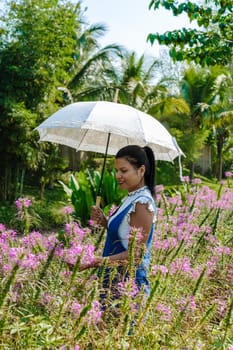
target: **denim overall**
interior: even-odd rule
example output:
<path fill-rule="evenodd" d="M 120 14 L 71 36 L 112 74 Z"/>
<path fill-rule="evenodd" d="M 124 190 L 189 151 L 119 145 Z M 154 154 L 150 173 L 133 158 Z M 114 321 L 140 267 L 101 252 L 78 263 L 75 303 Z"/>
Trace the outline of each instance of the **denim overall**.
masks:
<path fill-rule="evenodd" d="M 151 198 L 145 195 L 141 195 L 137 197 L 119 213 L 115 212 L 111 219 L 108 227 L 107 236 L 103 252 L 103 257 L 106 257 L 123 252 L 127 250 L 123 245 L 118 233 L 120 225 L 130 209 L 139 198 L 143 198 L 150 202 L 151 202 Z M 138 288 L 140 290 L 143 288 L 145 294 L 148 295 L 150 290 L 149 282 L 147 278 L 147 272 L 150 260 L 150 253 L 152 242 L 153 234 L 155 227 L 154 222 L 151 227 L 150 233 L 146 244 L 147 250 L 143 257 L 141 262 L 136 268 L 136 275 L 135 281 Z M 128 276 L 127 269 L 125 266 L 120 266 L 117 268 L 118 276 L 114 277 L 111 281 L 111 286 L 115 287 L 115 296 L 117 299 L 117 287 L 116 285 L 118 282 L 126 280 Z M 103 288 L 109 288 L 110 280 L 110 275 L 113 268 L 105 268 L 103 283 Z M 155 212 L 156 210 L 155 203 L 153 205 Z"/>

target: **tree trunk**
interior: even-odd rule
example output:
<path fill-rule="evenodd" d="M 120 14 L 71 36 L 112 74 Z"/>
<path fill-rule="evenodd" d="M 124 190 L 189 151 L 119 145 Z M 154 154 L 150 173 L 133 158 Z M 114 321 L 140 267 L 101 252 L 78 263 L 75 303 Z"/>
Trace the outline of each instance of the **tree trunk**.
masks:
<path fill-rule="evenodd" d="M 18 168 L 13 168 L 10 166 L 4 165 L 0 174 L 0 199 L 6 201 L 12 201 L 14 200 L 16 196 L 17 186 L 18 185 L 17 178 L 17 174 Z"/>
<path fill-rule="evenodd" d="M 192 160 L 189 164 L 189 175 L 191 181 L 194 177 L 194 170 L 195 164 Z"/>
<path fill-rule="evenodd" d="M 222 138 L 219 138 L 219 139 L 217 143 L 217 171 L 216 176 L 219 182 L 220 181 L 222 180 L 222 156 L 223 146 L 223 142 Z"/>

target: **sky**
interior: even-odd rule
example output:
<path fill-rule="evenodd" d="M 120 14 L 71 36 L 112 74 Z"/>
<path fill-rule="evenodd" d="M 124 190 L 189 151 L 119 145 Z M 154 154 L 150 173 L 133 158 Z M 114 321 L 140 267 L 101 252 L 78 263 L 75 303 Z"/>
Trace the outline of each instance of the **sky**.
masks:
<path fill-rule="evenodd" d="M 82 8 L 83 8 L 86 20 L 91 24 L 101 22 L 108 26 L 108 32 L 100 42 L 102 46 L 109 44 L 116 43 L 124 46 L 131 51 L 136 51 L 139 55 L 146 54 L 153 56 L 158 56 L 161 48 L 157 43 L 151 44 L 146 42 L 148 34 L 158 32 L 161 34 L 169 30 L 179 29 L 183 27 L 191 27 L 188 17 L 184 15 L 178 17 L 174 17 L 171 12 L 162 8 L 158 10 L 148 9 L 150 0 L 82 0 Z"/>

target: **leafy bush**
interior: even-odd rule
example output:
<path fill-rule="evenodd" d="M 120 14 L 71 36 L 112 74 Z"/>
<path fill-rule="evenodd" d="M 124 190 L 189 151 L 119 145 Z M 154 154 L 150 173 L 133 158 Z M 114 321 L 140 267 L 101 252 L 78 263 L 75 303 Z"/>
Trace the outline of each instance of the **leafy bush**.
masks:
<path fill-rule="evenodd" d="M 82 225 L 86 225 L 90 217 L 91 206 L 95 205 L 99 187 L 100 183 L 100 173 L 95 170 L 91 170 L 87 169 L 86 171 L 79 171 L 75 177 L 72 173 L 70 176 L 68 186 L 62 181 L 60 181 L 74 208 L 74 212 L 73 214 L 79 221 L 80 219 Z M 101 188 L 101 205 L 106 213 L 113 204 L 118 205 L 122 199 L 126 194 L 126 192 L 119 190 L 114 171 L 108 171 L 106 170 L 103 175 L 103 180 Z"/>

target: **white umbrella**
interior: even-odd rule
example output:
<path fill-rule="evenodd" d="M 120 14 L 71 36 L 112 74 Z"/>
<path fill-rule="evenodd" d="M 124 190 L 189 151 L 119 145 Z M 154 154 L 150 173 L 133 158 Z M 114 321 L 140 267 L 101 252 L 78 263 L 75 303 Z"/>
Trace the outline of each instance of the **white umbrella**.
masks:
<path fill-rule="evenodd" d="M 40 135 L 40 141 L 49 141 L 69 146 L 77 150 L 90 151 L 101 153 L 105 153 L 109 134 L 111 135 L 107 153 L 114 156 L 121 147 L 131 144 L 137 144 L 141 146 L 150 146 L 154 152 L 156 160 L 172 161 L 178 156 L 183 154 L 183 153 L 172 136 L 163 125 L 151 116 L 132 107 L 127 105 L 103 101 L 97 101 L 95 102 L 77 102 L 66 106 L 56 112 L 36 128 Z"/>
<path fill-rule="evenodd" d="M 142 146 L 150 146 L 154 152 L 155 160 L 173 161 L 178 156 L 184 155 L 182 151 L 177 144 L 176 141 L 163 125 L 151 116 L 130 106 L 113 102 L 101 101 L 96 101 L 92 102 L 77 102 L 66 106 L 56 112 L 43 122 L 36 128 L 40 135 L 40 141 L 47 141 L 69 146 L 78 150 L 87 151 L 91 151 L 105 154 L 103 169 L 104 169 L 107 154 L 114 155 L 120 148 L 130 144 L 136 144 Z"/>

